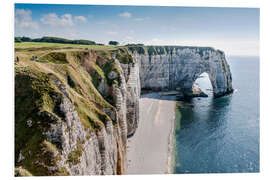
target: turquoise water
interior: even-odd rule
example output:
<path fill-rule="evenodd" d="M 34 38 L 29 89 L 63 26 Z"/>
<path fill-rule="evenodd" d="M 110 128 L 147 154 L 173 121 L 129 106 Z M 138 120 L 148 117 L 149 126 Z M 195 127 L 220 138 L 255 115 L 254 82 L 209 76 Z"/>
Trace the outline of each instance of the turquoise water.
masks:
<path fill-rule="evenodd" d="M 233 95 L 226 97 L 214 99 L 210 90 L 211 84 L 207 76 L 203 74 L 204 78 L 200 78 L 195 82 L 210 96 L 207 98 L 195 98 L 189 101 L 183 101 L 179 102 L 177 108 L 181 113 L 181 117 L 176 118 L 176 128 L 175 132 L 176 140 L 176 159 L 174 173 L 227 173 L 250 172 L 259 172 L 259 57 L 229 57 L 227 59 L 231 69 L 233 81 L 233 88 L 237 90 Z"/>

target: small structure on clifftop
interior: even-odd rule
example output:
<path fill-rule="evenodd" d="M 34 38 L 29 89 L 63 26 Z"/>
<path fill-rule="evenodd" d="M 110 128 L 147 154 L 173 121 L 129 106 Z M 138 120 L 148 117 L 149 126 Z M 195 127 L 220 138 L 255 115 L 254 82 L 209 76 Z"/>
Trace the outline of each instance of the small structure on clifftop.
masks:
<path fill-rule="evenodd" d="M 36 61 L 38 60 L 38 56 L 32 56 L 31 60 Z"/>

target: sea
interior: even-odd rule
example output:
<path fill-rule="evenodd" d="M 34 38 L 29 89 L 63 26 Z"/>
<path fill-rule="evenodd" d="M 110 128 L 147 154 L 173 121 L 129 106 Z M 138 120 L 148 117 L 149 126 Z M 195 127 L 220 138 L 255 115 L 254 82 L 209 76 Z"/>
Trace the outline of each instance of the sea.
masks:
<path fill-rule="evenodd" d="M 225 97 L 213 99 L 212 88 L 208 75 L 204 73 L 196 80 L 196 84 L 206 93 L 208 94 L 208 98 L 194 98 L 190 100 L 180 101 L 177 102 L 176 110 L 175 133 L 175 154 L 174 173 L 178 174 L 189 173 L 252 173 L 260 171 L 260 152 L 260 116 L 259 112 L 260 107 L 259 90 L 260 86 L 259 67 L 259 57 L 227 57 L 227 62 L 229 63 L 232 75 L 233 88 L 235 89 L 233 94 Z"/>

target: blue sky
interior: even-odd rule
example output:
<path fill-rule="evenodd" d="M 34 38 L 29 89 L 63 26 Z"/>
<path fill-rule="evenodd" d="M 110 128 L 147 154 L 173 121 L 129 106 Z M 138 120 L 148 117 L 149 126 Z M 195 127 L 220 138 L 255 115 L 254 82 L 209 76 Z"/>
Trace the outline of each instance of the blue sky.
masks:
<path fill-rule="evenodd" d="M 102 43 L 106 43 L 110 40 L 116 40 L 123 44 L 128 43 L 141 43 L 155 45 L 183 45 L 206 46 L 211 46 L 218 49 L 224 50 L 227 55 L 259 55 L 259 8 L 218 8 L 196 7 L 172 7 L 150 6 L 105 6 L 83 5 L 60 5 L 38 4 L 15 4 L 15 36 L 28 36 L 33 38 L 45 36 L 53 36 L 62 37 L 70 39 L 87 39 Z"/>

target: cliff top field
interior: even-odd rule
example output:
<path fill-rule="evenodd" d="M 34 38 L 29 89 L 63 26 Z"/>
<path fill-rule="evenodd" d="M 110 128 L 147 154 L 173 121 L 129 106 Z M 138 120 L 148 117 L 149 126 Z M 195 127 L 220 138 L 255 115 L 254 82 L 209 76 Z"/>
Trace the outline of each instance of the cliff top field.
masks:
<path fill-rule="evenodd" d="M 69 44 L 57 43 L 39 42 L 15 42 L 15 48 L 29 48 L 36 47 L 34 48 L 42 47 L 59 48 L 64 48 L 68 47 L 77 48 L 83 48 L 100 49 L 114 49 L 114 47 L 113 46 L 99 45 L 91 45 L 73 44 Z"/>

